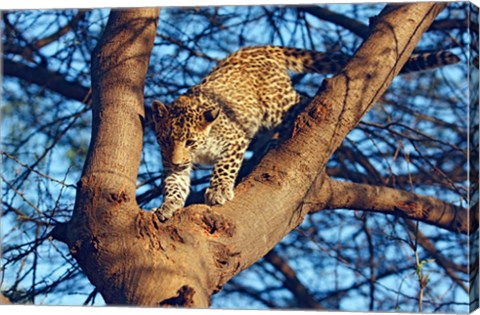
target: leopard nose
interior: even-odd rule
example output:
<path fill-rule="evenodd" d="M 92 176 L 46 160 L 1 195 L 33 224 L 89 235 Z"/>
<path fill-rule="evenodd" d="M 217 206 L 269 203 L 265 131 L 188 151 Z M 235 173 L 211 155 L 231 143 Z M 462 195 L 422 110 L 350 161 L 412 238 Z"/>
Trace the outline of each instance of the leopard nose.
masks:
<path fill-rule="evenodd" d="M 172 157 L 172 164 L 176 165 L 174 166 L 179 166 L 187 164 L 191 161 L 188 155 L 184 156 L 179 156 L 174 154 Z"/>
<path fill-rule="evenodd" d="M 190 151 L 181 144 L 176 142 L 174 148 L 173 146 L 172 159 L 172 163 L 175 165 L 180 165 L 185 164 L 190 162 Z"/>
<path fill-rule="evenodd" d="M 176 160 L 178 159 L 173 159 L 172 162 L 175 166 L 180 166 L 186 164 L 190 162 L 188 159 L 184 159 Z"/>

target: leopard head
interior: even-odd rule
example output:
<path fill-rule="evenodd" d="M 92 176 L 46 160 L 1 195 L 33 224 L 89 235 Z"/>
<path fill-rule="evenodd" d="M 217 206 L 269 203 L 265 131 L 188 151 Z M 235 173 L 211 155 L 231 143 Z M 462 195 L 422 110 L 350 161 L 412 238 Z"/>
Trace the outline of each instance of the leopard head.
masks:
<path fill-rule="evenodd" d="M 160 145 L 164 162 L 170 163 L 177 167 L 189 164 L 192 159 L 192 154 L 205 143 L 213 123 L 215 122 L 220 113 L 220 108 L 216 107 L 208 106 L 186 96 L 181 96 L 168 107 L 159 101 L 154 100 L 152 104 L 153 118 L 157 140 Z"/>

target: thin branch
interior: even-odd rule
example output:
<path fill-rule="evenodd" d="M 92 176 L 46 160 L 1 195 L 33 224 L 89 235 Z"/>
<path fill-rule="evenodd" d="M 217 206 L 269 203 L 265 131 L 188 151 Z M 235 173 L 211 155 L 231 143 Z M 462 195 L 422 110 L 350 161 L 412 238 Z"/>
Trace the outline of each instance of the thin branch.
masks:
<path fill-rule="evenodd" d="M 428 31 L 447 30 L 457 29 L 462 31 L 467 29 L 468 27 L 468 20 L 467 18 L 464 18 L 460 19 L 444 19 L 438 20 L 433 22 Z"/>
<path fill-rule="evenodd" d="M 299 307 L 305 307 L 319 310 L 324 309 L 311 295 L 306 288 L 300 281 L 296 275 L 295 271 L 290 267 L 288 263 L 273 250 L 264 257 L 264 259 L 282 273 L 285 278 L 283 284 L 296 298 Z"/>
<path fill-rule="evenodd" d="M 176 45 L 181 49 L 188 51 L 192 55 L 205 59 L 209 61 L 217 62 L 220 60 L 219 59 L 211 57 L 204 53 L 200 51 L 191 48 L 183 42 L 170 36 L 162 35 L 164 34 L 157 33 L 156 36 L 168 42 Z"/>
<path fill-rule="evenodd" d="M 3 155 L 10 159 L 14 161 L 21 166 L 28 169 L 31 172 L 33 172 L 39 176 L 42 177 L 66 187 L 73 188 L 78 187 L 74 184 L 67 184 L 66 182 L 58 180 L 46 174 L 44 174 L 34 169 L 30 166 L 21 162 L 14 156 L 6 152 L 2 151 L 0 151 Z"/>
<path fill-rule="evenodd" d="M 39 39 L 31 45 L 37 49 L 39 49 L 50 44 L 71 31 L 72 29 L 76 27 L 79 22 L 85 17 L 85 14 L 89 11 L 80 10 L 66 25 L 60 28 L 54 33 L 43 38 Z"/>
<path fill-rule="evenodd" d="M 85 102 L 87 97 L 89 94 L 89 88 L 83 86 L 78 83 L 66 80 L 63 75 L 56 72 L 51 71 L 46 68 L 41 66 L 31 67 L 21 63 L 10 60 L 4 57 L 3 60 L 4 68 L 4 75 L 16 77 L 21 79 L 38 85 L 47 88 L 68 98 L 76 100 L 81 102 Z"/>
<path fill-rule="evenodd" d="M 322 7 L 314 6 L 310 7 L 300 7 L 296 10 L 306 12 L 322 20 L 327 21 L 340 26 L 348 30 L 364 39 L 367 38 L 370 33 L 370 26 L 344 15 L 327 9 Z M 441 19 L 433 22 L 427 31 L 436 31 L 456 29 L 461 30 L 465 30 L 468 26 L 467 19 Z"/>
<path fill-rule="evenodd" d="M 362 38 L 367 38 L 370 33 L 370 28 L 366 25 L 354 19 L 348 17 L 342 14 L 337 13 L 329 10 L 325 8 L 314 6 L 309 7 L 300 7 L 297 9 L 306 12 L 318 18 L 335 24 L 343 27 L 349 30 L 355 34 Z"/>
<path fill-rule="evenodd" d="M 409 230 L 416 233 L 416 240 L 420 246 L 422 246 L 431 258 L 435 259 L 435 262 L 444 269 L 448 276 L 450 276 L 454 282 L 458 284 L 465 292 L 468 292 L 468 288 L 465 284 L 456 273 L 455 270 L 461 271 L 467 273 L 467 270 L 457 265 L 452 261 L 444 257 L 428 237 L 427 237 L 420 231 L 415 231 L 416 227 L 415 223 L 410 220 L 406 220 L 407 226 Z"/>

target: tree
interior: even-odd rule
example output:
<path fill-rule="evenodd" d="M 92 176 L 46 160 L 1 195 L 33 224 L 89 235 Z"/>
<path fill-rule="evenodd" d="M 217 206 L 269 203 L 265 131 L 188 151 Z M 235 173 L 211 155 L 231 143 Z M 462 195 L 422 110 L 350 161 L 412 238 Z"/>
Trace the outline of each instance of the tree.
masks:
<path fill-rule="evenodd" d="M 468 25 L 461 16 L 473 9 L 462 3 L 442 13 L 447 4 L 419 4 L 385 7 L 369 28 L 357 20 L 320 7 L 205 8 L 169 11 L 164 32 L 157 28 L 159 9 L 112 10 L 101 36 L 96 23 L 104 12 L 62 12 L 55 19 L 36 12 L 4 14 L 5 74 L 14 86 L 25 86 L 21 94 L 7 85 L 5 98 L 21 125 L 11 125 L 3 156 L 22 170 L 10 178 L 4 177 L 4 214 L 13 236 L 16 228 L 29 235 L 34 227 L 33 241 L 10 242 L 8 232 L 4 240 L 4 271 L 18 269 L 17 276 L 2 293 L 12 301 L 21 302 L 52 292 L 85 275 L 94 288 L 84 303 L 90 303 L 99 292 L 106 303 L 115 304 L 209 307 L 212 294 L 224 288 L 223 296 L 236 292 L 271 307 L 347 308 L 341 304 L 361 295 L 370 310 L 391 310 L 404 304 L 422 310 L 466 310 L 467 235 L 478 223 L 478 212 L 469 218 L 468 179 L 468 134 L 466 122 L 458 118 L 469 110 L 459 90 L 466 66 L 439 75 L 410 76 L 388 88 L 426 31 L 437 50 L 450 42 L 462 51 L 469 39 L 450 36 L 449 31 L 465 36 Z M 271 133 L 259 137 L 252 146 L 253 157 L 245 163 L 242 181 L 237 186 L 235 199 L 221 207 L 192 204 L 163 224 L 150 212 L 140 209 L 150 202 L 159 203 L 158 176 L 151 170 L 145 147 L 158 151 L 148 128 L 148 103 L 144 107 L 144 98 L 160 97 L 174 89 L 177 95 L 204 74 L 209 65 L 234 47 L 257 41 L 247 30 L 253 25 L 267 25 L 274 42 L 291 45 L 299 38 L 308 44 L 353 51 L 364 40 L 343 72 L 326 80 L 294 122 L 291 132 L 277 131 L 287 139 L 279 143 Z M 69 168 L 78 165 L 78 150 L 87 154 L 76 186 L 55 178 L 54 149 L 72 153 Z M 48 243 L 70 266 L 50 270 L 52 275 L 41 275 L 42 243 Z M 339 24 L 359 36 L 337 34 L 318 41 L 320 23 L 313 17 Z M 268 293 L 263 294 L 247 280 L 232 277 L 256 263 L 262 274 L 274 279 L 255 282 Z M 42 34 L 40 29 L 28 30 L 28 23 L 60 23 L 60 16 L 67 16 L 68 23 L 58 25 L 54 34 Z M 92 126 L 90 146 L 73 132 L 73 125 Z M 294 77 L 308 91 L 320 87 L 318 77 Z M 31 146 L 25 154 L 26 143 L 40 132 L 46 139 L 46 148 Z M 48 114 L 23 117 L 19 113 L 32 110 L 26 102 L 41 99 L 41 106 L 34 109 Z M 60 108 L 67 98 L 85 103 L 67 115 Z M 318 286 L 312 272 L 340 272 Z M 74 41 L 57 51 L 43 48 L 61 38 Z M 308 273 L 301 273 L 302 260 L 291 259 L 302 252 L 313 266 Z M 193 182 L 199 188 L 205 183 L 204 170 L 198 170 Z M 286 34 L 292 14 L 300 36 Z M 195 19 L 206 28 L 192 30 L 184 16 Z M 71 185 L 75 190 L 75 205 L 65 207 L 62 202 L 72 196 Z M 32 196 L 32 176 L 40 179 L 36 196 Z M 85 81 L 88 69 L 77 68 L 91 62 L 91 82 Z M 279 303 L 274 298 L 287 290 L 290 295 Z M 408 250 L 400 257 L 381 251 Z M 351 282 L 347 286 L 337 283 L 343 274 Z M 365 5 L 358 18 L 376 7 Z M 322 263 L 322 252 L 334 259 Z M 274 147 L 264 153 L 265 141 Z M 82 114 L 92 111 L 91 122 Z M 54 119 L 44 124 L 38 117 Z M 69 249 L 57 247 L 61 240 Z M 202 193 L 196 189 L 192 201 Z M 71 31 L 74 39 L 63 38 Z M 55 284 L 45 281 L 56 276 Z M 162 49 L 152 55 L 152 47 Z M 32 281 L 26 290 L 24 280 Z M 441 298 L 447 289 L 449 299 Z M 447 113 L 457 119 L 441 117 Z M 431 109 L 422 108 L 427 101 Z M 237 42 L 229 35 L 236 34 Z"/>

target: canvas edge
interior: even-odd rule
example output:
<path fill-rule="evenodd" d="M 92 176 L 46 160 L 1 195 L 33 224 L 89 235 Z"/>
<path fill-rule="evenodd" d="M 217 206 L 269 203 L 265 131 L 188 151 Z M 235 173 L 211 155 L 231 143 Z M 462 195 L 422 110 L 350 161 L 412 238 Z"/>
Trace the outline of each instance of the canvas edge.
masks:
<path fill-rule="evenodd" d="M 468 62 L 469 104 L 470 102 L 469 119 L 469 147 L 470 151 L 469 168 L 469 175 L 470 194 L 469 192 L 470 220 L 469 251 L 469 303 L 470 307 L 469 311 L 472 312 L 479 308 L 479 228 L 478 224 L 479 204 L 479 91 L 479 70 L 478 66 L 479 50 L 479 9 L 474 3 L 470 2 L 469 9 L 469 36 L 470 46 Z"/>

